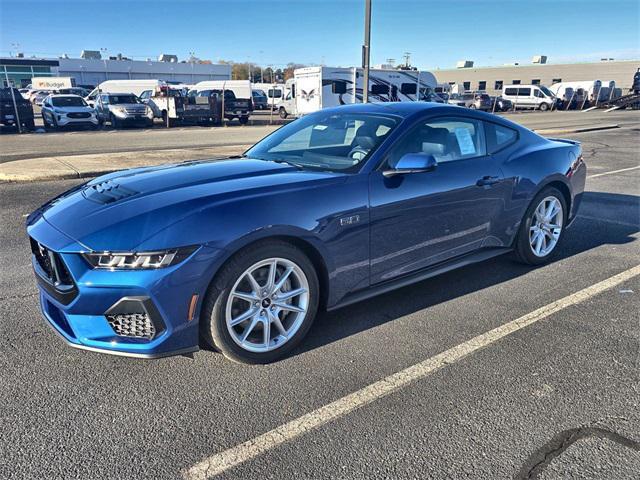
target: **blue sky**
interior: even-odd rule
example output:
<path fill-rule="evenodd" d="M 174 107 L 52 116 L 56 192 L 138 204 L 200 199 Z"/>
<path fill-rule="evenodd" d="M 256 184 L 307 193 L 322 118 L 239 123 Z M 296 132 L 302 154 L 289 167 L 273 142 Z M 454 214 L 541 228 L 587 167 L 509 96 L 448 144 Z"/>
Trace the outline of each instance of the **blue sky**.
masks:
<path fill-rule="evenodd" d="M 214 60 L 227 59 L 280 66 L 289 62 L 349 66 L 361 64 L 364 0 L 232 0 L 58 1 L 0 0 L 0 55 L 6 56 L 18 49 L 29 55 L 55 57 L 66 53 L 75 58 L 84 49 L 106 48 L 110 55 L 120 52 L 136 59 L 155 58 L 160 52 L 175 53 L 183 60 L 193 51 L 197 57 Z M 534 54 L 546 54 L 552 63 L 598 60 L 604 56 L 619 59 L 640 59 L 640 2 L 636 0 L 447 0 L 433 1 L 373 0 L 372 31 L 372 64 L 383 63 L 389 57 L 401 62 L 404 51 L 411 52 L 412 64 L 424 69 L 452 68 L 459 59 L 474 59 L 477 65 L 499 65 L 512 62 L 528 63 Z M 615 14 L 615 21 L 606 21 L 608 14 Z"/>

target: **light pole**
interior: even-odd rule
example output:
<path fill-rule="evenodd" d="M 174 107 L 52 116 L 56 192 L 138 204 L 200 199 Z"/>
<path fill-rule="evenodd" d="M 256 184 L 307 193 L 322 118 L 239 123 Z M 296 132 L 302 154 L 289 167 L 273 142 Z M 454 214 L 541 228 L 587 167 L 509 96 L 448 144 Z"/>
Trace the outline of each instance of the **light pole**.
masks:
<path fill-rule="evenodd" d="M 368 103 L 369 67 L 370 69 L 370 38 L 371 16 L 371 0 L 365 0 L 365 22 L 364 43 L 362 49 L 362 64 L 364 73 L 363 76 L 363 103 Z M 356 94 L 356 87 L 354 84 L 354 99 Z"/>

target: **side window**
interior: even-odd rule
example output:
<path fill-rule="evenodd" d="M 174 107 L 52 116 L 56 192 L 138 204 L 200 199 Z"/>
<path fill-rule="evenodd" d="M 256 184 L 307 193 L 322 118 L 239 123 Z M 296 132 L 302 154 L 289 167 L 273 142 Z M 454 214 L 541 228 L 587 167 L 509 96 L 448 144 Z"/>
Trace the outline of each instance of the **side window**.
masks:
<path fill-rule="evenodd" d="M 530 96 L 531 94 L 531 88 L 519 88 L 518 91 L 518 95 L 521 96 Z"/>
<path fill-rule="evenodd" d="M 388 85 L 380 84 L 372 84 L 370 87 L 370 93 L 374 95 L 385 95 L 389 93 L 389 87 Z"/>
<path fill-rule="evenodd" d="M 101 95 L 100 97 L 101 103 L 106 104 L 104 105 L 109 104 L 109 99 L 108 95 Z"/>
<path fill-rule="evenodd" d="M 417 84 L 415 83 L 402 83 L 400 88 L 400 92 L 405 95 L 412 95 L 417 93 Z"/>
<path fill-rule="evenodd" d="M 347 90 L 347 86 L 345 81 L 335 80 L 332 83 L 332 93 L 337 94 L 346 94 Z"/>
<path fill-rule="evenodd" d="M 514 96 L 518 95 L 517 94 L 517 89 L 515 88 L 506 88 L 505 91 L 505 95 Z"/>
<path fill-rule="evenodd" d="M 150 98 L 151 94 L 151 90 L 147 90 L 143 92 L 142 92 L 139 97 L 142 100 Z"/>
<path fill-rule="evenodd" d="M 478 120 L 467 118 L 443 118 L 422 123 L 415 127 L 393 147 L 387 162 L 392 169 L 401 157 L 407 153 L 423 153 L 432 155 L 440 163 L 462 160 L 486 155 L 486 149 L 483 123 Z"/>
<path fill-rule="evenodd" d="M 511 128 L 492 123 L 485 123 L 487 151 L 490 154 L 494 153 L 510 145 L 516 141 L 518 137 L 517 131 Z"/>

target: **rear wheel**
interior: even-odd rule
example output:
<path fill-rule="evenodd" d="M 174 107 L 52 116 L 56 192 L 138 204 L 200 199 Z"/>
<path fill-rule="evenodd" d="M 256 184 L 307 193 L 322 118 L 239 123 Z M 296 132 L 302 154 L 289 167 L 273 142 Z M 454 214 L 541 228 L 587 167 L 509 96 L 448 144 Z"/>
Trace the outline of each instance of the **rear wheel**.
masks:
<path fill-rule="evenodd" d="M 313 265 L 303 252 L 288 243 L 277 241 L 272 241 L 248 247 L 237 254 L 219 271 L 209 288 L 201 316 L 201 330 L 206 341 L 219 350 L 228 358 L 241 363 L 269 363 L 287 354 L 300 343 L 313 323 L 319 301 L 319 283 Z"/>
<path fill-rule="evenodd" d="M 563 194 L 555 188 L 549 186 L 537 194 L 529 207 L 520 227 L 516 241 L 515 250 L 519 261 L 532 265 L 538 265 L 548 262 L 556 251 L 562 237 L 567 216 L 567 207 Z"/>

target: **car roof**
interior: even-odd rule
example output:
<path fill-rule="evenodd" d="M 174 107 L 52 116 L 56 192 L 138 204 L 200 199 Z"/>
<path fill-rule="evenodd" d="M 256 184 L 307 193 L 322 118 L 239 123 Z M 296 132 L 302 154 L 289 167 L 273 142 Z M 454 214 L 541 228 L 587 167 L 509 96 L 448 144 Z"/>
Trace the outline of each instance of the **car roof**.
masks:
<path fill-rule="evenodd" d="M 323 112 L 351 112 L 395 115 L 403 118 L 418 117 L 429 112 L 443 116 L 466 116 L 501 124 L 519 130 L 531 131 L 524 127 L 505 118 L 494 114 L 455 105 L 442 103 L 409 101 L 405 102 L 384 102 L 361 104 L 363 103 L 345 105 L 321 110 Z"/>
<path fill-rule="evenodd" d="M 81 96 L 74 94 L 51 94 L 53 95 L 49 95 L 53 98 L 64 98 L 68 97 L 75 98 L 82 98 Z"/>

